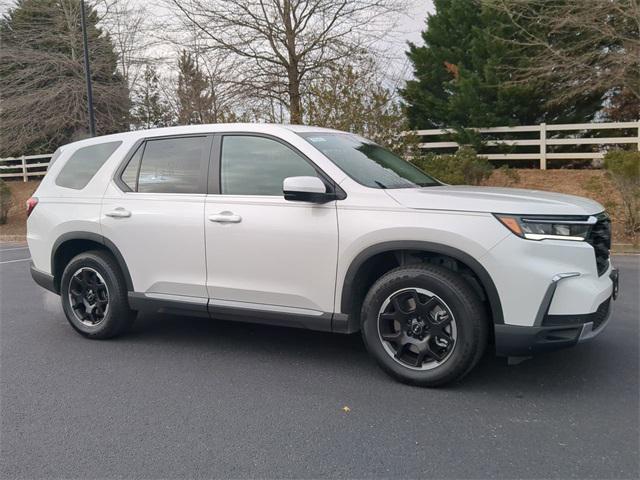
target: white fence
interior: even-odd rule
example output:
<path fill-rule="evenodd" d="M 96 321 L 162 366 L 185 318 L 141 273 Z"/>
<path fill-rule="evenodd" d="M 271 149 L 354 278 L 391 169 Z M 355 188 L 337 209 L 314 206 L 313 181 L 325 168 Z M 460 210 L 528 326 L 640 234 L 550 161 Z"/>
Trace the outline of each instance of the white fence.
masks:
<path fill-rule="evenodd" d="M 33 155 L 17 157 L 0 158 L 0 178 L 9 178 L 20 177 L 25 182 L 36 177 L 41 177 L 45 175 L 52 154 L 45 154 L 41 155 Z"/>
<path fill-rule="evenodd" d="M 541 169 L 547 169 L 547 160 L 589 160 L 602 159 L 607 150 L 607 146 L 629 144 L 635 144 L 640 151 L 640 121 L 631 122 L 594 123 L 576 124 L 545 124 L 509 127 L 499 127 L 471 129 L 480 134 L 484 147 L 510 147 L 521 152 L 499 153 L 482 153 L 489 160 L 537 160 Z M 441 151 L 458 147 L 458 143 L 451 141 L 433 141 L 420 143 L 419 147 L 425 151 Z M 413 132 L 420 137 L 437 137 L 455 134 L 456 130 L 448 129 L 430 129 Z M 587 132 L 597 130 L 618 130 L 623 132 L 622 136 L 608 137 L 588 137 L 582 136 Z M 599 147 L 587 149 L 583 147 L 585 151 L 557 152 L 555 146 L 584 146 L 594 145 Z M 534 138 L 495 138 L 503 136 L 509 137 L 520 136 L 526 136 L 533 137 L 532 133 L 537 133 Z M 572 132 L 573 136 L 567 136 L 567 132 Z M 492 137 L 486 140 L 482 137 Z M 532 147 L 538 147 L 534 152 Z M 581 136 L 574 136 L 578 132 Z M 521 150 L 528 150 L 525 154 Z"/>

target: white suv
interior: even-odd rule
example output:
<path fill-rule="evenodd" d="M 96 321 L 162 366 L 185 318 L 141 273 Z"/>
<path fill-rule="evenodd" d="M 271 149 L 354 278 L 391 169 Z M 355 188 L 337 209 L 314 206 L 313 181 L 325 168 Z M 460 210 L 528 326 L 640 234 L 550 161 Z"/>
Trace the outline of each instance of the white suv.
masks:
<path fill-rule="evenodd" d="M 253 124 L 191 126 L 132 132 L 83 140 L 61 147 L 28 206 L 28 242 L 32 257 L 31 275 L 38 284 L 60 295 L 67 320 L 83 336 L 102 339 L 117 335 L 131 325 L 137 311 L 157 311 L 348 333 L 361 331 L 368 350 L 386 371 L 404 382 L 426 386 L 440 385 L 462 377 L 473 368 L 489 344 L 502 356 L 519 357 L 538 351 L 573 345 L 597 335 L 604 327 L 617 291 L 617 273 L 609 262 L 610 221 L 600 204 L 583 198 L 535 191 L 445 185 L 374 143 L 352 134 L 314 127 Z"/>

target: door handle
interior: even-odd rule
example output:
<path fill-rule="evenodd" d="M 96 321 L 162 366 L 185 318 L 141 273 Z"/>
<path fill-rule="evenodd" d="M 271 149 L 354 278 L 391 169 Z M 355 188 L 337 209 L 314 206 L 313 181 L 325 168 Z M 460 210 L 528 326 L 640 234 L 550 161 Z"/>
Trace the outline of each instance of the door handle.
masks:
<path fill-rule="evenodd" d="M 105 215 L 106 216 L 114 218 L 127 218 L 131 216 L 131 212 L 121 207 L 119 207 L 109 212 L 106 212 Z"/>
<path fill-rule="evenodd" d="M 224 211 L 217 214 L 213 214 L 208 217 L 209 221 L 219 223 L 241 223 L 242 217 L 233 213 L 229 211 Z"/>

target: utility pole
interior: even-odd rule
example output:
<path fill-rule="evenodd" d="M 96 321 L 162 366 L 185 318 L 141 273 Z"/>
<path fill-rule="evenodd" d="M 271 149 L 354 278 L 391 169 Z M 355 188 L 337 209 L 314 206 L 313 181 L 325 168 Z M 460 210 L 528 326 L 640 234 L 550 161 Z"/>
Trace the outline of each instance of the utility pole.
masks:
<path fill-rule="evenodd" d="M 86 25 L 85 6 L 84 0 L 81 0 L 81 22 L 83 37 L 84 63 L 88 105 L 89 127 L 90 136 L 95 137 L 95 121 L 93 104 L 92 85 L 89 55 L 88 38 Z"/>

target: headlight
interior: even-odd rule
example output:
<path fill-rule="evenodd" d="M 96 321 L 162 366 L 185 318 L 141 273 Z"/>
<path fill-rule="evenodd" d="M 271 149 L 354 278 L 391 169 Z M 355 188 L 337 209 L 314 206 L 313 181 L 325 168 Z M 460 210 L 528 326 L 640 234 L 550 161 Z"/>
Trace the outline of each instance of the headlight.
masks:
<path fill-rule="evenodd" d="M 591 228 L 597 221 L 596 216 L 554 216 L 524 215 L 494 214 L 497 219 L 511 231 L 519 237 L 534 240 L 554 239 L 559 240 L 563 240 L 584 241 L 588 235 Z"/>

